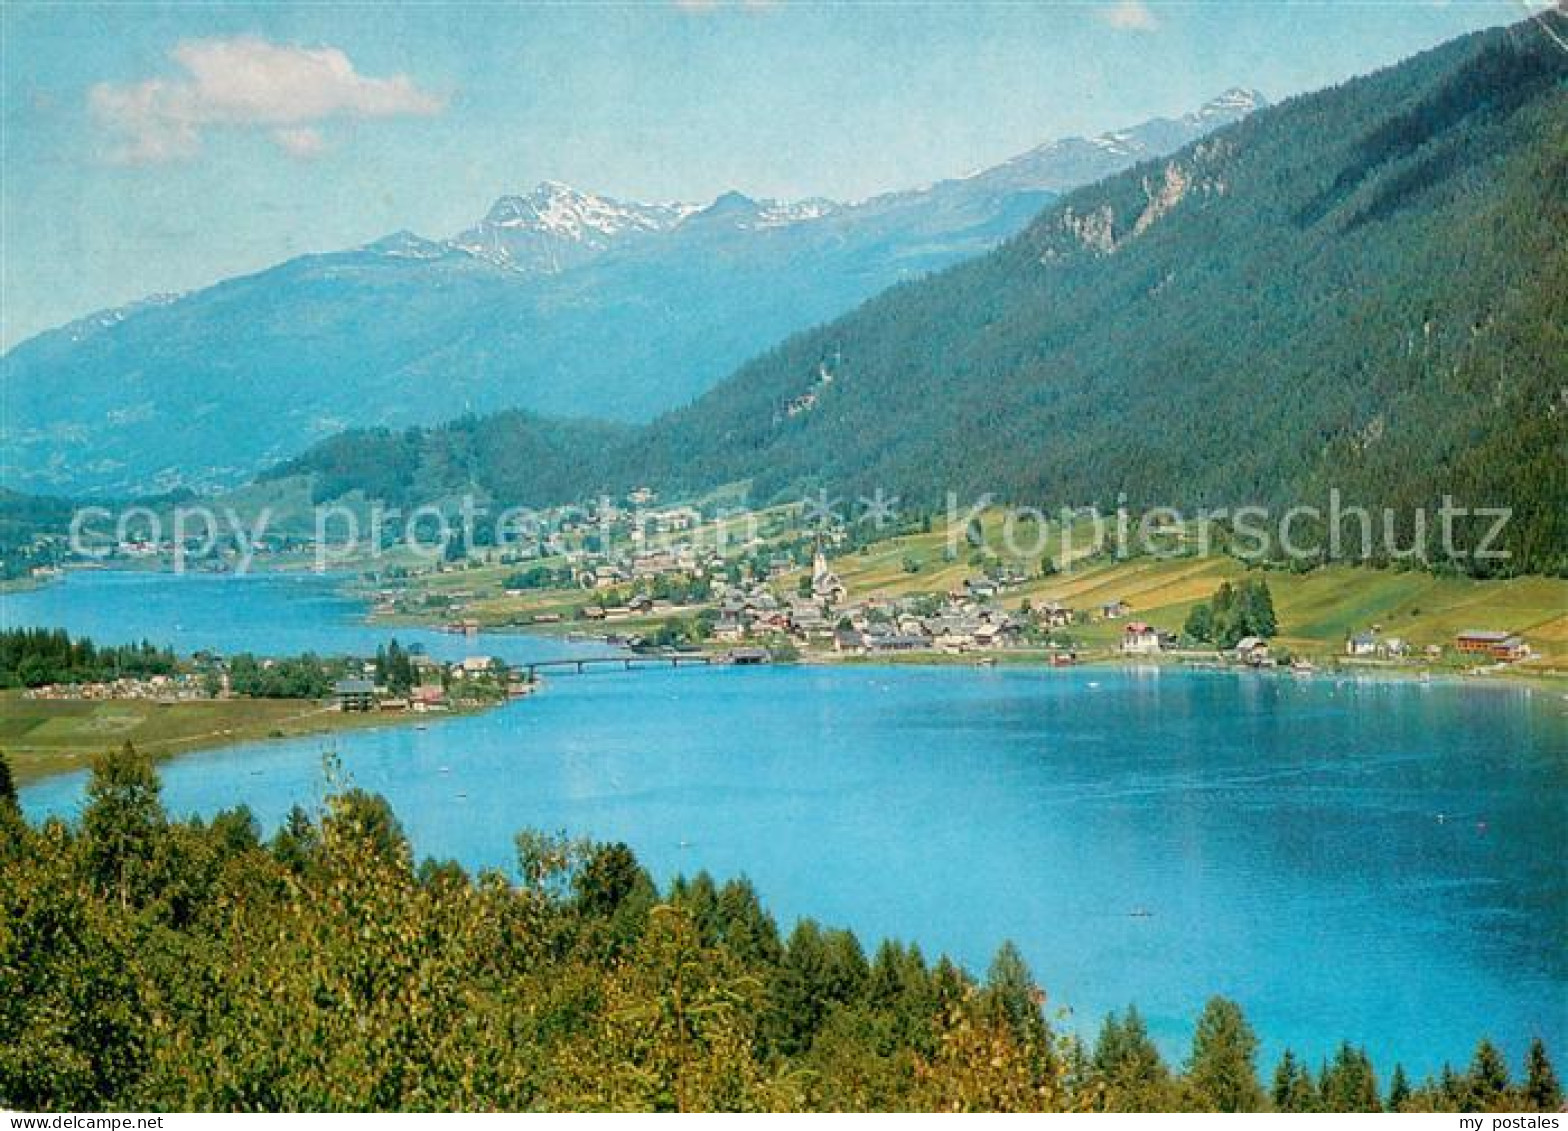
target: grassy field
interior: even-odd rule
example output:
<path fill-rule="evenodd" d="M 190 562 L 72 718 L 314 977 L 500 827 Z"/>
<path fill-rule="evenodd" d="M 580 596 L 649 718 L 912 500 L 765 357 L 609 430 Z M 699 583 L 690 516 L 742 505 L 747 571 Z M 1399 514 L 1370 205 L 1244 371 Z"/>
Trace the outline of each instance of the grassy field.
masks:
<path fill-rule="evenodd" d="M 1466 629 L 1498 629 L 1520 634 L 1541 657 L 1524 666 L 1542 670 L 1568 670 L 1568 581 L 1539 577 L 1486 581 L 1334 565 L 1305 574 L 1261 572 L 1270 587 L 1280 625 L 1279 641 L 1294 651 L 1319 656 L 1342 655 L 1347 637 L 1377 626 L 1385 636 L 1400 636 L 1418 648 L 1430 644 L 1451 645 L 1455 634 Z M 1130 607 L 1132 616 L 1173 632 L 1179 632 L 1192 606 L 1209 598 L 1221 583 L 1250 575 L 1243 564 L 1226 556 L 1167 560 L 1148 559 L 1090 564 L 1048 578 L 1033 580 L 1007 598 L 1012 605 L 1027 597 L 1036 605 L 1056 599 L 1071 608 L 1091 610 L 1120 599 Z M 948 567 L 933 575 L 892 578 L 873 561 L 865 569 L 853 554 L 837 565 L 853 597 L 867 591 L 908 592 L 960 583 L 967 569 Z M 1089 642 L 1110 644 L 1120 633 L 1121 622 L 1096 622 L 1074 630 Z"/>
<path fill-rule="evenodd" d="M 414 715 L 339 712 L 330 703 L 275 700 L 200 701 L 165 704 L 136 700 L 99 701 L 27 699 L 18 691 L 0 692 L 0 745 L 20 783 L 88 766 L 97 753 L 127 742 L 158 759 L 198 749 L 260 739 L 290 737 L 406 722 Z"/>
<path fill-rule="evenodd" d="M 1044 552 L 1065 567 L 1053 576 L 1037 577 L 1009 593 L 1004 603 L 1015 606 L 1027 599 L 1037 606 L 1050 601 L 1097 613 L 1100 606 L 1120 600 L 1130 607 L 1132 617 L 1178 633 L 1193 605 L 1208 599 L 1223 581 L 1262 576 L 1270 586 L 1280 625 L 1279 642 L 1294 652 L 1323 657 L 1342 655 L 1348 636 L 1377 627 L 1386 636 L 1400 636 L 1419 649 L 1429 644 L 1451 645 L 1455 634 L 1466 629 L 1495 629 L 1520 634 L 1540 656 L 1520 668 L 1537 671 L 1568 671 L 1568 580 L 1540 577 L 1482 581 L 1419 572 L 1335 565 L 1300 574 L 1283 571 L 1250 571 L 1245 564 L 1228 556 L 1140 558 L 1119 562 L 1088 557 L 1091 539 L 1086 524 L 1068 533 L 1053 527 L 1044 540 Z M 875 594 L 897 596 L 926 592 L 946 592 L 982 571 L 968 559 L 972 548 L 960 542 L 962 552 L 948 561 L 945 535 L 940 531 L 891 540 L 835 559 L 832 565 L 849 589 L 851 600 Z M 1111 646 L 1120 636 L 1122 621 L 1097 621 L 1073 630 L 1086 644 Z M 998 550 L 1000 523 L 988 515 L 983 527 L 986 545 Z M 1020 564 L 1030 574 L 1039 573 L 1039 556 Z M 1026 545 L 1033 539 L 1026 529 L 1018 540 Z"/>

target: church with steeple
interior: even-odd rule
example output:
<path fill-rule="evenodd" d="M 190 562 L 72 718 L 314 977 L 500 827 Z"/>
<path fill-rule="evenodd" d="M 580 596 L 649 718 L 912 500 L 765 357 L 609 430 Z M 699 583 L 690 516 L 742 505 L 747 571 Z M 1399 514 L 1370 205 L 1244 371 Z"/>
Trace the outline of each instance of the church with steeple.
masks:
<path fill-rule="evenodd" d="M 819 542 L 813 560 L 812 591 L 814 597 L 831 605 L 841 603 L 847 598 L 847 589 L 837 574 L 830 569 L 825 555 Z"/>

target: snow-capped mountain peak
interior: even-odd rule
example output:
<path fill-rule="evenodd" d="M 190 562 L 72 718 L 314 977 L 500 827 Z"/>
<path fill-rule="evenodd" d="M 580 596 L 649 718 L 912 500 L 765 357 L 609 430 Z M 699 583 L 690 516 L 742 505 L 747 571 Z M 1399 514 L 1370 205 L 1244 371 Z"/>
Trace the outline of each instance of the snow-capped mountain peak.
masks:
<path fill-rule="evenodd" d="M 685 204 L 648 204 L 624 201 L 583 191 L 559 181 L 545 180 L 526 195 L 508 195 L 497 199 L 482 222 L 451 240 L 453 246 L 506 267 L 555 272 L 591 258 L 628 239 L 669 230 L 697 209 Z"/>
<path fill-rule="evenodd" d="M 486 222 L 507 228 L 534 228 L 566 239 L 585 240 L 597 236 L 611 237 L 630 230 L 662 230 L 677 222 L 685 213 L 685 207 L 628 203 L 582 191 L 559 181 L 542 181 L 528 196 L 504 196 L 493 206 Z"/>
<path fill-rule="evenodd" d="M 736 191 L 725 192 L 709 204 L 628 202 L 587 192 L 558 181 L 545 180 L 525 195 L 506 195 L 497 200 L 480 223 L 451 240 L 450 246 L 510 269 L 554 274 L 646 237 L 666 233 L 693 219 L 702 226 L 723 225 L 742 230 L 777 228 L 828 217 L 843 206 L 821 197 L 798 201 L 756 200 Z"/>
<path fill-rule="evenodd" d="M 1055 195 L 1180 148 L 1260 102 L 1250 91 L 1228 91 L 1199 111 L 1049 144 L 969 177 L 842 204 L 820 199 L 784 201 L 727 193 L 704 205 L 630 202 L 551 181 L 496 199 L 486 215 L 452 240 L 428 240 L 403 230 L 343 252 L 308 255 L 174 300 L 159 298 L 98 314 L 15 347 L 3 360 L 12 432 L 34 438 L 4 451 L 19 485 L 62 495 L 95 490 L 121 497 L 167 489 L 173 482 L 231 485 L 295 452 L 327 420 L 399 427 L 449 416 L 457 381 L 464 401 L 482 410 L 519 406 L 544 414 L 647 417 L 690 401 L 751 357 L 799 330 L 835 318 L 888 286 L 972 258 L 1025 229 Z M 299 358 L 299 381 L 275 381 L 279 357 Z M 1167 176 L 1154 215 L 1185 187 Z M 99 461 L 105 451 L 128 455 L 124 463 Z"/>
<path fill-rule="evenodd" d="M 757 227 L 778 227 L 825 218 L 841 210 L 842 205 L 835 201 L 820 197 L 815 197 L 791 202 L 765 200 L 759 213 Z"/>
<path fill-rule="evenodd" d="M 1258 91 L 1250 88 L 1232 87 L 1206 103 L 1195 112 L 1186 116 L 1187 120 L 1208 123 L 1216 120 L 1229 121 L 1238 119 L 1258 109 L 1268 105 L 1268 100 Z"/>
<path fill-rule="evenodd" d="M 437 259 L 453 253 L 448 245 L 424 239 L 404 228 L 363 246 L 363 251 L 393 258 L 426 260 Z"/>
<path fill-rule="evenodd" d="M 843 206 L 837 202 L 819 197 L 793 201 L 782 201 L 774 199 L 755 199 L 735 190 L 719 195 L 713 203 L 692 215 L 691 222 L 708 228 L 722 226 L 744 231 L 778 228 L 821 219 L 841 211 Z"/>
<path fill-rule="evenodd" d="M 1136 162 L 1170 152 L 1216 128 L 1242 118 L 1268 102 L 1258 91 L 1234 86 L 1180 118 L 1158 118 L 1091 137 L 1070 137 L 1045 144 L 1006 162 L 953 181 L 848 205 L 822 198 L 788 201 L 756 199 L 735 191 L 723 193 L 708 205 L 625 201 L 584 191 L 557 180 L 544 180 L 526 194 L 500 196 L 480 223 L 450 240 L 447 245 L 510 270 L 551 275 L 591 262 L 603 255 L 683 228 L 688 236 L 721 231 L 761 231 L 859 215 L 864 210 L 917 201 L 927 192 L 1027 193 L 1037 206 L 1041 194 L 1057 193 L 1100 178 Z M 420 254 L 403 248 L 401 254 Z"/>
<path fill-rule="evenodd" d="M 1099 179 L 1135 162 L 1173 151 L 1210 131 L 1237 120 L 1268 103 L 1259 92 L 1235 86 L 1207 102 L 1198 109 L 1177 118 L 1154 118 L 1139 124 L 1089 137 L 1067 137 L 1041 146 L 993 168 L 970 175 L 968 180 L 996 189 L 1030 189 L 1057 192 Z"/>

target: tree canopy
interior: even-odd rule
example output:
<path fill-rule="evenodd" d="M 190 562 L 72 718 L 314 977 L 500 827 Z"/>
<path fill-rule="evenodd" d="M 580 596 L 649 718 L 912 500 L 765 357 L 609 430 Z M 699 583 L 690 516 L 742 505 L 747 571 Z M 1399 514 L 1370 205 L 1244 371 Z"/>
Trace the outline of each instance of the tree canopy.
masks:
<path fill-rule="evenodd" d="M 1168 1065 L 1135 1008 L 1107 1019 L 1091 1052 L 1061 1025 L 1017 947 L 1003 944 L 983 980 L 899 942 L 881 942 L 870 957 L 853 933 L 802 920 L 785 936 L 745 880 L 718 882 L 703 872 L 659 887 L 627 846 L 523 833 L 513 875 L 415 858 L 404 830 L 385 800 L 339 781 L 316 813 L 295 807 L 268 840 L 245 808 L 203 819 L 170 820 L 155 771 L 134 749 L 120 748 L 95 762 L 80 822 L 30 825 L 0 796 L 0 1107 L 50 1110 L 153 1109 L 1104 1110 L 1377 1110 L 1382 1103 L 1369 1057 L 1347 1043 L 1318 1079 L 1288 1053 L 1266 1094 L 1256 1075 L 1257 1039 L 1237 1004 L 1216 997 L 1202 1013 L 1185 1066 Z M 1397 1110 L 1551 1109 L 1561 1097 L 1544 1045 L 1533 1045 L 1518 1085 L 1494 1045 L 1483 1042 L 1469 1068 L 1387 1097 Z"/>

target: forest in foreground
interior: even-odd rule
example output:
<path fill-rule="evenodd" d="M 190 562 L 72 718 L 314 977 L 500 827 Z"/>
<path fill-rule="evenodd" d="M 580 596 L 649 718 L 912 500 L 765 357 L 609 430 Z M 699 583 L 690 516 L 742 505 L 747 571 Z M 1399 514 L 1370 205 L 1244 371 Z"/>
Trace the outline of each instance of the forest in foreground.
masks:
<path fill-rule="evenodd" d="M 296 808 L 269 841 L 243 806 L 208 819 L 171 820 L 152 764 L 128 746 L 96 760 L 79 822 L 26 822 L 4 757 L 0 755 L 0 1107 L 34 1110 L 497 1110 L 1558 1111 L 1564 1099 L 1546 1049 L 1536 1040 L 1517 1073 L 1485 1038 L 1468 1064 L 1416 1083 L 1397 1065 L 1385 1075 L 1351 1042 L 1316 1066 L 1289 1052 L 1264 1073 L 1256 1035 L 1235 1002 L 1210 999 L 1181 1064 L 1162 1058 L 1134 1007 L 1106 1019 L 1092 1042 L 1068 1033 L 1013 945 L 1003 944 L 983 979 L 897 942 L 882 942 L 869 957 L 853 934 L 803 920 L 785 937 L 746 880 L 678 879 L 661 891 L 626 846 L 520 833 L 514 878 L 428 859 L 418 864 L 388 803 L 353 787 L 329 764 L 330 793 L 318 814 Z"/>

